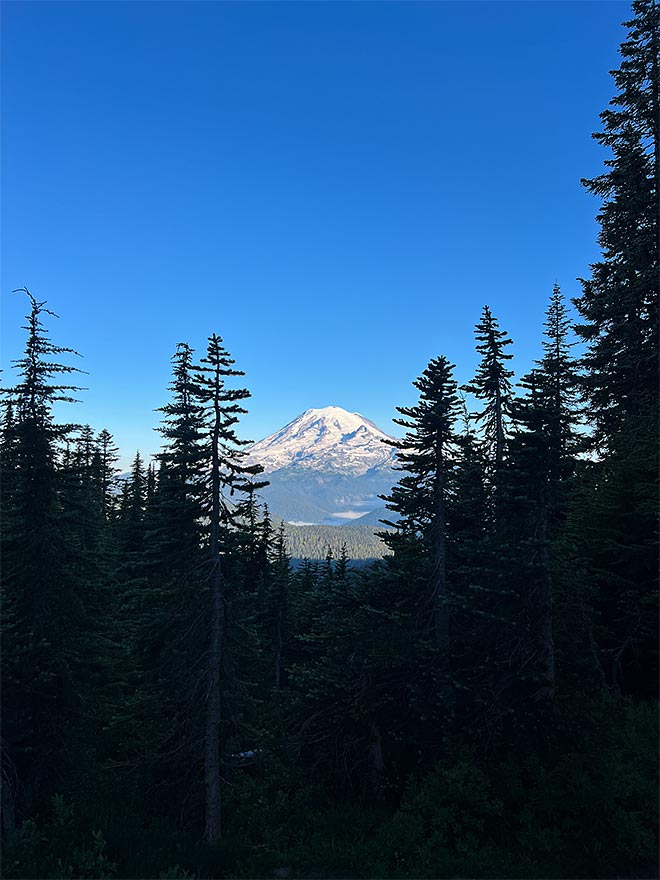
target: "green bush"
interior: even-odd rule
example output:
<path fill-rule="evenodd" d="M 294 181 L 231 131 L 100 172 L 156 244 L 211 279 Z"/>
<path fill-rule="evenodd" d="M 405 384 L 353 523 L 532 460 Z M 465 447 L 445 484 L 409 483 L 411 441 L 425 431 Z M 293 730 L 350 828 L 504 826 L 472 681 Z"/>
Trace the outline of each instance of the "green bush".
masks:
<path fill-rule="evenodd" d="M 482 876 L 500 876 L 501 858 L 495 858 L 498 868 L 494 874 L 488 874 L 486 868 L 494 859 L 491 842 L 502 815 L 502 803 L 495 795 L 486 774 L 472 762 L 462 758 L 455 761 L 441 763 L 421 780 L 409 784 L 399 810 L 380 830 L 369 847 L 372 859 L 382 876 L 405 877 Z M 488 850 L 484 863 L 484 845 Z M 472 868 L 466 873 L 467 866 Z"/>
<path fill-rule="evenodd" d="M 76 815 L 73 807 L 60 796 L 52 798 L 52 812 L 39 824 L 33 820 L 25 821 L 3 849 L 3 876 L 9 878 L 96 878 L 103 880 L 115 876 L 117 865 L 105 853 L 106 842 L 100 830 L 81 827 L 80 819 Z"/>
<path fill-rule="evenodd" d="M 642 870 L 655 863 L 657 856 L 656 818 L 658 794 L 657 707 L 605 696 L 577 701 L 566 709 L 566 720 L 575 730 L 582 729 L 554 755 L 509 755 L 507 759 L 480 764 L 468 756 L 446 760 L 416 783 L 410 783 L 399 808 L 367 848 L 369 859 L 374 866 L 372 876 L 399 877 L 446 877 L 597 878 Z"/>

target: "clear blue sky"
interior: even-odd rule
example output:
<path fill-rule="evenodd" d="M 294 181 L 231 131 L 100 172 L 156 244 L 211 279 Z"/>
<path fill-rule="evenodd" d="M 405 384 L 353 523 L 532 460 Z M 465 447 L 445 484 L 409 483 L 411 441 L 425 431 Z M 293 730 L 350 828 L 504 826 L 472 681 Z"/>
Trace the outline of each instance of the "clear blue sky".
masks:
<path fill-rule="evenodd" d="M 3 235 L 1 292 L 3 366 L 22 351 L 25 302 L 10 289 L 26 285 L 62 317 L 51 323 L 53 340 L 82 352 L 89 390 L 72 418 L 112 430 L 127 460 L 138 447 L 147 455 L 159 447 L 154 408 L 166 402 L 172 351 L 179 340 L 189 341 L 200 353 L 211 331 L 223 336 L 254 394 L 241 432 L 253 440 L 271 432 L 306 408 L 333 404 L 360 411 L 390 431 L 394 407 L 414 402 L 412 382 L 431 357 L 444 353 L 458 365 L 457 378 L 468 380 L 474 367 L 473 326 L 487 302 L 514 339 L 518 374 L 539 354 L 539 327 L 554 281 L 571 297 L 597 254 L 596 200 L 580 187 L 579 178 L 599 173 L 607 154 L 590 137 L 615 90 L 608 71 L 616 66 L 630 5 L 618 2 L 466 2 L 430 3 L 8 2 L 2 8 Z"/>

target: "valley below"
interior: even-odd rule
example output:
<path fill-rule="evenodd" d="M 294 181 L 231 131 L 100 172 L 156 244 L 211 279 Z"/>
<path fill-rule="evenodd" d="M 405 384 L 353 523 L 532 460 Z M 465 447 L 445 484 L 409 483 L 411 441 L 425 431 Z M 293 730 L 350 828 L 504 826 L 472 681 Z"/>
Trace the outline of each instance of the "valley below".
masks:
<path fill-rule="evenodd" d="M 363 561 L 381 557 L 386 548 L 376 533 L 384 528 L 380 520 L 391 517 L 381 496 L 388 495 L 397 479 L 393 468 L 396 452 L 390 444 L 394 440 L 360 413 L 351 413 L 338 406 L 306 410 L 278 431 L 249 448 L 249 462 L 261 464 L 269 484 L 260 492 L 274 520 L 284 520 L 290 554 L 294 560 L 325 558 L 329 549 L 336 558 L 344 544 L 350 560 Z"/>

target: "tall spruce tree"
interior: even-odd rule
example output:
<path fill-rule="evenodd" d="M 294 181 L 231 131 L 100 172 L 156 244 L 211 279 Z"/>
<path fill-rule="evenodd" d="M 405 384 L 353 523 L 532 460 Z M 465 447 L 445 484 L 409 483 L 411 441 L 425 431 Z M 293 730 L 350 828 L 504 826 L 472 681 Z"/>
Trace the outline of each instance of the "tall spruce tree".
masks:
<path fill-rule="evenodd" d="M 516 677 L 516 686 L 523 682 L 525 686 L 517 692 L 534 701 L 548 704 L 554 698 L 556 679 L 555 646 L 553 622 L 554 588 L 551 561 L 549 520 L 551 515 L 551 500 L 550 459 L 555 446 L 552 430 L 555 426 L 554 395 L 548 393 L 542 370 L 534 369 L 520 382 L 526 390 L 525 396 L 517 400 L 513 413 L 517 429 L 510 439 L 511 461 L 503 483 L 510 526 L 505 537 L 508 544 L 510 561 L 507 567 L 507 577 L 520 599 L 515 610 L 515 617 L 525 625 L 516 638 L 517 650 L 510 652 L 516 666 L 523 674 Z"/>
<path fill-rule="evenodd" d="M 207 674 L 205 749 L 204 768 L 206 817 L 205 836 L 208 843 L 217 843 L 221 837 L 221 773 L 222 665 L 225 634 L 225 606 L 226 580 L 223 570 L 223 533 L 234 520 L 230 497 L 250 488 L 249 478 L 262 471 L 258 465 L 248 465 L 243 461 L 245 441 L 240 440 L 234 430 L 240 416 L 247 411 L 239 404 L 250 396 L 248 389 L 227 387 L 227 380 L 242 376 L 244 372 L 234 368 L 234 362 L 219 336 L 213 334 L 208 340 L 206 357 L 195 367 L 196 395 L 203 412 L 204 426 L 203 444 L 209 469 L 206 477 L 205 514 L 208 518 L 208 572 L 210 601 Z"/>
<path fill-rule="evenodd" d="M 172 358 L 171 399 L 158 410 L 164 416 L 158 430 L 165 442 L 156 457 L 159 462 L 157 477 L 152 465 L 137 478 L 135 466 L 129 495 L 138 498 L 139 533 L 143 536 L 129 602 L 130 614 L 127 624 L 131 643 L 133 668 L 129 676 L 135 683 L 129 724 L 140 716 L 145 733 L 143 765 L 146 795 L 155 802 L 175 803 L 185 797 L 199 771 L 200 737 L 200 705 L 204 698 L 203 678 L 199 671 L 203 663 L 206 611 L 202 570 L 204 566 L 202 502 L 205 456 L 202 444 L 204 426 L 202 409 L 197 398 L 193 370 L 193 351 L 186 343 L 179 343 Z"/>
<path fill-rule="evenodd" d="M 163 415 L 163 422 L 158 430 L 165 440 L 163 448 L 157 456 L 161 466 L 158 482 L 156 532 L 151 536 L 152 554 L 158 561 L 166 580 L 183 582 L 189 580 L 190 572 L 198 566 L 201 541 L 202 502 L 205 456 L 203 446 L 204 422 L 203 411 L 197 396 L 196 376 L 193 367 L 193 351 L 187 343 L 179 343 L 172 358 L 171 401 L 158 409 Z"/>
<path fill-rule="evenodd" d="M 579 418 L 577 392 L 577 365 L 571 354 L 571 330 L 572 326 L 567 307 L 559 286 L 554 284 L 544 323 L 543 356 L 537 364 L 536 379 L 531 382 L 538 385 L 544 423 L 543 431 L 547 445 L 547 458 L 544 470 L 547 478 L 549 511 L 551 523 L 558 523 L 565 515 L 570 483 L 575 466 L 575 457 L 580 445 L 576 429 Z"/>
<path fill-rule="evenodd" d="M 513 342 L 504 331 L 500 330 L 498 322 L 488 306 L 484 306 L 480 322 L 475 326 L 476 349 L 482 357 L 473 380 L 463 389 L 473 394 L 484 406 L 474 417 L 482 426 L 482 445 L 491 497 L 492 518 L 496 525 L 499 521 L 498 506 L 498 485 L 505 457 L 506 443 L 506 428 L 512 402 L 511 370 L 506 368 L 506 362 L 513 357 L 506 349 Z"/>
<path fill-rule="evenodd" d="M 16 363 L 18 384 L 4 391 L 12 405 L 3 427 L 2 543 L 3 731 L 5 768 L 17 784 L 3 794 L 4 808 L 23 817 L 38 809 L 58 788 L 66 774 L 75 771 L 71 749 L 77 719 L 87 695 L 87 665 L 94 629 L 90 615 L 91 590 L 86 594 L 85 573 L 71 567 L 63 518 L 63 484 L 59 462 L 63 445 L 75 426 L 55 423 L 52 406 L 59 402 L 74 402 L 73 393 L 80 389 L 59 378 L 81 371 L 60 361 L 63 355 L 75 355 L 75 350 L 52 343 L 43 322 L 45 316 L 58 317 L 26 289 L 21 290 L 30 300 L 25 353 Z"/>
<path fill-rule="evenodd" d="M 600 460 L 596 466 L 597 502 L 584 516 L 585 552 L 596 588 L 602 647 L 609 658 L 609 679 L 613 687 L 649 694 L 656 692 L 656 618 L 653 598 L 657 593 L 658 557 L 657 505 L 658 489 L 658 334 L 659 220 L 660 176 L 658 150 L 660 134 L 660 7 L 656 0 L 635 0 L 627 38 L 621 46 L 622 63 L 612 74 L 618 92 L 601 116 L 603 129 L 593 137 L 609 151 L 605 173 L 583 182 L 588 190 L 603 200 L 598 216 L 602 259 L 591 265 L 591 277 L 583 282 L 582 296 L 574 300 L 582 319 L 576 330 L 588 346 L 583 361 L 583 383 L 593 422 L 592 448 Z"/>
<path fill-rule="evenodd" d="M 483 422 L 484 434 L 484 444 L 491 466 L 496 470 L 501 467 L 505 455 L 506 419 L 511 401 L 511 378 L 513 372 L 505 368 L 505 362 L 513 357 L 505 348 L 513 342 L 505 332 L 500 330 L 498 322 L 488 306 L 484 306 L 481 319 L 475 328 L 476 348 L 482 357 L 473 381 L 466 386 L 466 390 L 472 393 L 485 404 L 484 409 L 476 415 L 478 421 Z"/>
<path fill-rule="evenodd" d="M 604 129 L 593 137 L 610 151 L 605 174 L 581 181 L 589 191 L 603 200 L 598 216 L 600 230 L 598 238 L 604 257 L 591 266 L 591 278 L 583 281 L 583 293 L 574 301 L 584 321 L 576 329 L 589 346 L 583 361 L 586 372 L 584 379 L 596 428 L 594 440 L 598 446 L 620 454 L 617 440 L 640 432 L 657 432 L 658 314 L 658 252 L 660 177 L 658 152 L 660 133 L 660 7 L 656 0 L 637 0 L 631 5 L 636 18 L 626 23 L 629 29 L 628 39 L 621 45 L 622 64 L 612 73 L 618 92 L 601 116 Z"/>
<path fill-rule="evenodd" d="M 144 551 L 145 525 L 147 476 L 143 458 L 138 450 L 131 464 L 130 474 L 123 484 L 119 504 L 117 538 L 122 562 L 129 564 L 133 561 L 139 562 L 135 557 L 140 555 Z"/>
<path fill-rule="evenodd" d="M 408 554 L 412 544 L 414 551 L 426 564 L 428 592 L 421 605 L 430 609 L 428 631 L 439 654 L 440 670 L 438 676 L 442 698 L 449 700 L 450 682 L 448 669 L 450 645 L 449 589 L 447 575 L 447 499 L 456 442 L 455 423 L 460 407 L 453 367 L 443 355 L 432 360 L 422 374 L 413 384 L 420 394 L 416 406 L 396 408 L 403 418 L 393 420 L 407 430 L 404 438 L 390 442 L 397 451 L 398 469 L 405 472 L 386 500 L 388 508 L 398 514 L 395 532 L 382 532 L 383 540 L 394 552 Z"/>
<path fill-rule="evenodd" d="M 110 432 L 106 429 L 102 429 L 96 438 L 97 446 L 97 471 L 99 475 L 103 511 L 106 521 L 110 521 L 116 512 L 117 492 L 117 463 L 119 459 L 119 451 Z"/>
<path fill-rule="evenodd" d="M 539 685 L 533 695 L 536 699 L 547 700 L 554 698 L 556 675 L 554 619 L 555 615 L 556 567 L 553 558 L 553 548 L 566 517 L 578 443 L 575 425 L 577 420 L 576 399 L 576 366 L 570 354 L 570 320 L 559 286 L 555 284 L 547 311 L 543 344 L 544 355 L 535 368 L 520 381 L 527 395 L 518 402 L 514 412 L 519 432 L 516 437 L 516 469 L 520 485 L 515 497 L 527 499 L 526 519 L 528 536 L 526 548 L 520 548 L 520 555 L 529 555 L 529 566 L 525 573 L 527 607 L 530 620 L 530 652 L 537 668 Z"/>
<path fill-rule="evenodd" d="M 480 624 L 472 617 L 472 625 L 478 633 L 485 664 L 476 659 L 471 669 L 468 662 L 466 680 L 471 682 L 483 715 L 516 718 L 517 732 L 504 723 L 497 728 L 515 736 L 542 732 L 547 711 L 552 709 L 556 685 L 555 611 L 556 573 L 552 549 L 566 516 L 576 452 L 575 367 L 570 355 L 569 320 L 560 289 L 555 284 L 547 311 L 542 358 L 520 383 L 527 393 L 509 402 L 510 423 L 506 457 L 498 474 L 498 533 L 484 537 L 477 551 L 482 570 L 474 573 L 480 600 L 471 608 L 469 599 L 463 606 L 468 626 L 472 609 L 483 617 Z"/>

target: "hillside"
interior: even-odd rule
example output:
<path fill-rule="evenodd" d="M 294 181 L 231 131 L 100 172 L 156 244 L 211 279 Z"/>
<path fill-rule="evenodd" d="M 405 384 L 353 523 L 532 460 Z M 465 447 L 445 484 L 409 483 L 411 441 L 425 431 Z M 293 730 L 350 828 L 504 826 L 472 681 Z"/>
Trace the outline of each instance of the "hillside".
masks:
<path fill-rule="evenodd" d="M 329 548 L 335 558 L 339 556 L 343 544 L 350 559 L 356 561 L 370 560 L 382 557 L 388 548 L 375 533 L 374 527 L 369 525 L 350 525 L 341 527 L 324 525 L 302 525 L 298 526 L 286 523 L 285 530 L 289 552 L 293 559 L 321 559 L 326 558 Z"/>

